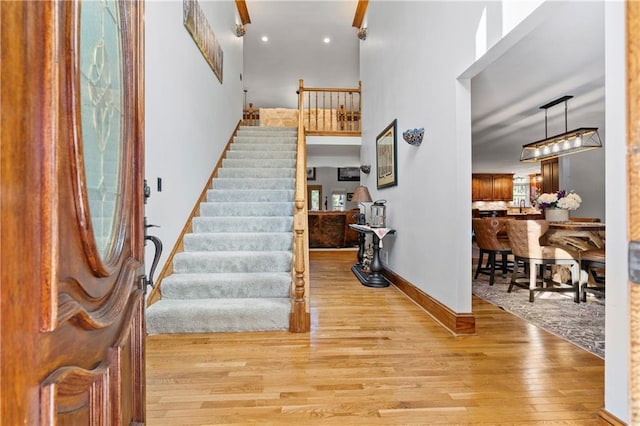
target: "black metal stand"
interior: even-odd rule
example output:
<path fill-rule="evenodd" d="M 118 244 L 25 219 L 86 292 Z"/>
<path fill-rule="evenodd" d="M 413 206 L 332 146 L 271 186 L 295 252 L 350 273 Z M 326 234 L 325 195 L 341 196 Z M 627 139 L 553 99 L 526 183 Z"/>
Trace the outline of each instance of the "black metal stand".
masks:
<path fill-rule="evenodd" d="M 350 226 L 359 233 L 359 240 L 358 263 L 352 266 L 351 270 L 363 285 L 370 287 L 379 288 L 388 287 L 390 283 L 381 273 L 384 268 L 379 256 L 380 248 L 380 238 L 372 230 L 359 228 Z M 371 233 L 373 238 L 373 254 L 369 268 L 370 268 L 370 272 L 364 271 L 362 263 L 364 253 L 365 237 L 367 233 Z M 395 230 L 391 230 L 389 234 L 395 233 Z"/>

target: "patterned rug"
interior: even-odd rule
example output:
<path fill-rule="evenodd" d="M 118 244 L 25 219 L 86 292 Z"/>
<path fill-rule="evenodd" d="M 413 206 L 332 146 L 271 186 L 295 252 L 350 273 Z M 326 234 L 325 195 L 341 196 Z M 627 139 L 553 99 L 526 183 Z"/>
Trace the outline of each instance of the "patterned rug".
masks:
<path fill-rule="evenodd" d="M 602 358 L 605 356 L 605 304 L 604 299 L 588 294 L 586 303 L 574 304 L 572 293 L 535 292 L 535 303 L 528 302 L 529 294 L 528 290 L 517 287 L 513 288 L 511 293 L 507 293 L 510 277 L 502 277 L 498 272 L 493 286 L 488 285 L 488 276 L 481 274 L 477 280 L 473 280 L 473 294 L 494 305 L 577 345 L 589 351 Z"/>

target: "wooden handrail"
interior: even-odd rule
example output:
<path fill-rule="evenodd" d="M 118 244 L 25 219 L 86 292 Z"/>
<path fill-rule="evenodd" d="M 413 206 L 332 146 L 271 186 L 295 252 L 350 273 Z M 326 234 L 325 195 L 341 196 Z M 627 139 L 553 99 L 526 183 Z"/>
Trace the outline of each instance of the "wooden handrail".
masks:
<path fill-rule="evenodd" d="M 306 140 L 302 114 L 298 114 L 297 152 L 296 163 L 296 179 L 294 199 L 294 219 L 293 223 L 294 231 L 293 254 L 293 273 L 292 310 L 290 318 L 290 332 L 308 332 L 310 328 L 310 317 L 308 301 L 309 289 L 309 262 L 307 208 L 306 195 L 307 191 L 306 170 Z M 303 92 L 302 89 L 299 93 L 299 109 L 303 104 Z M 299 84 L 302 88 L 302 79 Z"/>

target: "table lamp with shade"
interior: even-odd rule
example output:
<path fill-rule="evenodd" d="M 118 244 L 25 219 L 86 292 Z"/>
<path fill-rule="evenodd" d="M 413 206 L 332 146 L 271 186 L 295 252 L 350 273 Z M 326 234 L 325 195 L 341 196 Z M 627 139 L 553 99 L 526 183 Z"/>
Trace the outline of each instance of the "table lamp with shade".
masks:
<path fill-rule="evenodd" d="M 360 212 L 354 216 L 357 220 L 357 224 L 362 225 L 366 225 L 366 205 L 363 203 L 372 203 L 372 199 L 368 189 L 366 186 L 360 185 L 355 189 L 354 194 L 351 201 L 357 203 L 360 208 Z"/>

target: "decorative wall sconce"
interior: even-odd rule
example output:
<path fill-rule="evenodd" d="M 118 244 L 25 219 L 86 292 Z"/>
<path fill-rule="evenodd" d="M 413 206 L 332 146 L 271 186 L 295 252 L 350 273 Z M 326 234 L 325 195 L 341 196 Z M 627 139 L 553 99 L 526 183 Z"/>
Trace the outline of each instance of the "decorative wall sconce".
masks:
<path fill-rule="evenodd" d="M 367 34 L 367 27 L 362 27 L 358 29 L 357 34 L 358 38 L 363 41 L 366 40 Z"/>
<path fill-rule="evenodd" d="M 236 28 L 235 33 L 237 37 L 243 37 L 246 33 L 246 28 L 244 25 L 240 24 L 236 24 Z"/>
<path fill-rule="evenodd" d="M 602 142 L 595 127 L 585 127 L 576 129 L 571 131 L 567 131 L 567 100 L 574 96 L 564 96 L 539 107 L 545 110 L 545 138 L 541 140 L 524 145 L 521 154 L 520 162 L 537 162 L 543 160 L 549 159 L 602 147 Z M 563 102 L 565 105 L 565 132 L 551 137 L 547 136 L 547 109 Z"/>
<path fill-rule="evenodd" d="M 416 146 L 420 146 L 422 142 L 424 134 L 424 128 L 420 128 L 418 129 L 409 129 L 403 132 L 403 137 L 405 141 L 411 145 Z"/>
<path fill-rule="evenodd" d="M 365 165 L 361 165 L 360 168 L 361 171 L 366 174 L 369 174 L 371 170 L 371 165 L 367 165 L 369 164 Z"/>

